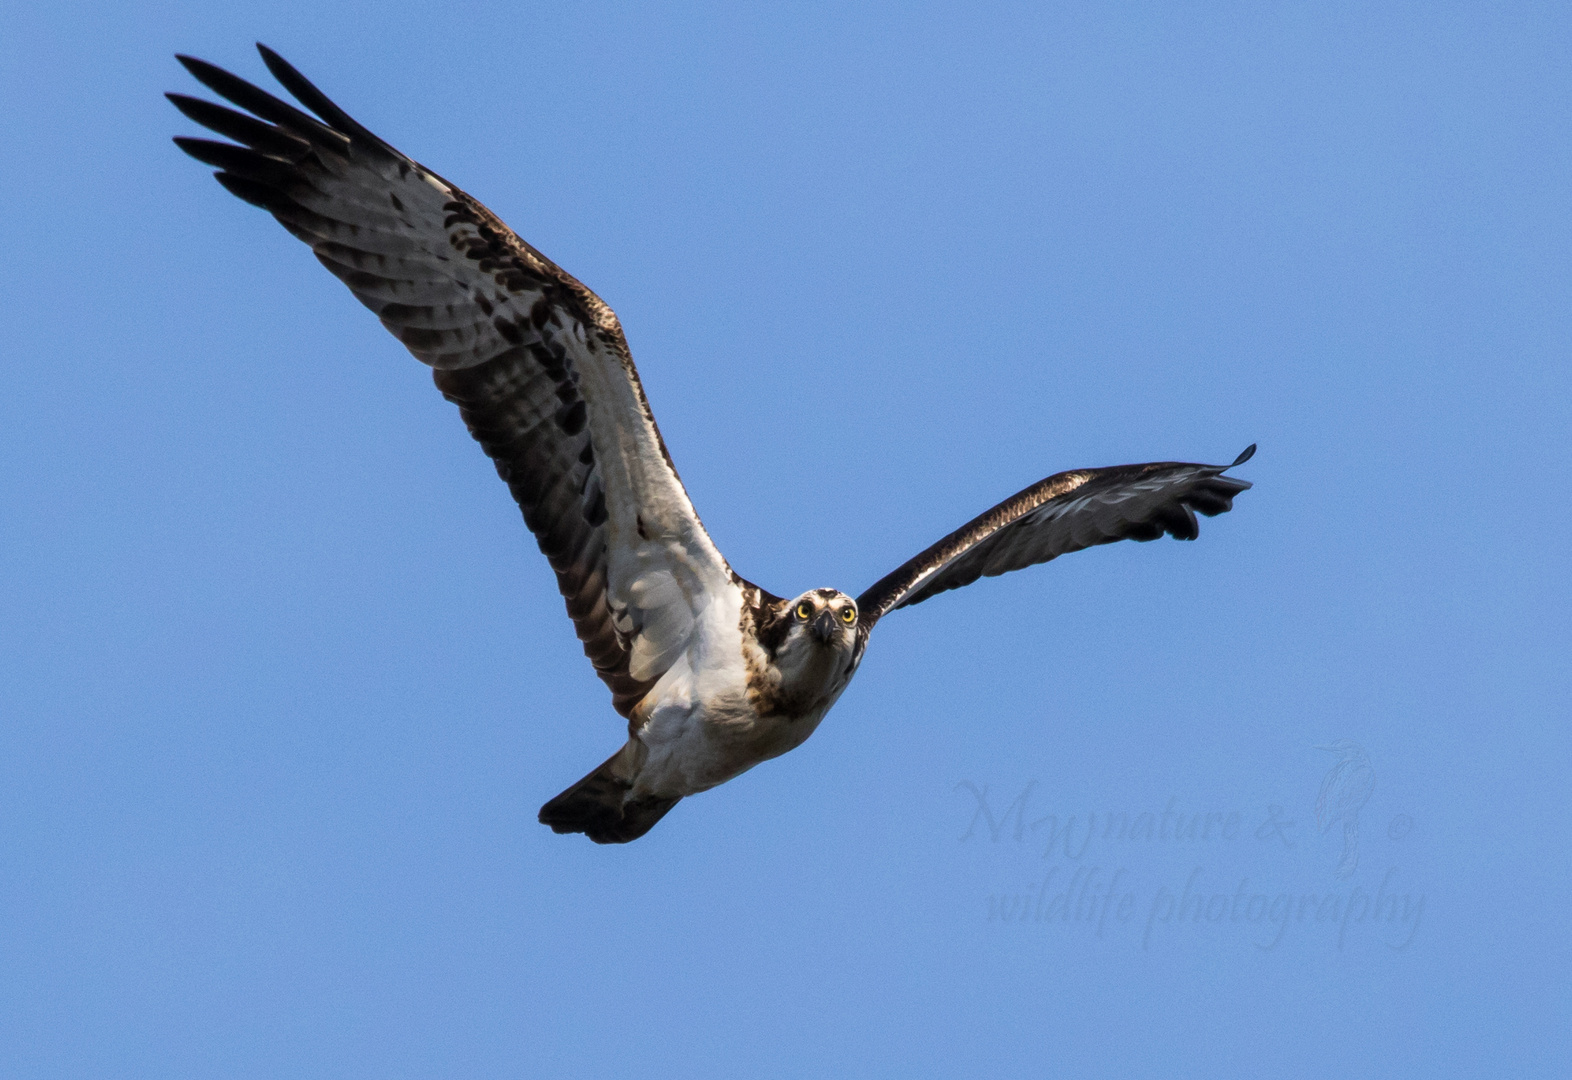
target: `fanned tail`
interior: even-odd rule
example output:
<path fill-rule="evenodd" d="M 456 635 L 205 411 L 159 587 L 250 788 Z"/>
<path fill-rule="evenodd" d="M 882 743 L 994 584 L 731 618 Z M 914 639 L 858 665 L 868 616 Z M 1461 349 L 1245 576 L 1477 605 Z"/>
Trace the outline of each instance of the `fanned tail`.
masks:
<path fill-rule="evenodd" d="M 640 746 L 631 741 L 598 768 L 544 805 L 539 812 L 539 821 L 559 833 L 583 832 L 594 842 L 604 844 L 629 842 L 643 836 L 679 801 L 680 797 L 652 797 L 630 798 L 633 775 L 637 769 Z"/>

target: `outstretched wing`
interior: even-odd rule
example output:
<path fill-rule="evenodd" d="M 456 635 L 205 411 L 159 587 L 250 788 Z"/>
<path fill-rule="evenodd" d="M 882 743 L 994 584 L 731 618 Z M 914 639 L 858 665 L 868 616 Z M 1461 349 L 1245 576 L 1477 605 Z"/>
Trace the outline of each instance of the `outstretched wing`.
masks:
<path fill-rule="evenodd" d="M 936 543 L 876 583 L 857 599 L 862 622 L 869 627 L 889 611 L 922 601 L 938 593 L 968 585 L 982 576 L 994 576 L 1046 561 L 1091 546 L 1127 539 L 1149 541 L 1166 534 L 1189 541 L 1200 533 L 1195 513 L 1213 516 L 1230 510 L 1234 496 L 1252 485 L 1220 474 L 1250 459 L 1256 449 L 1253 444 L 1228 466 L 1164 462 L 1072 471 L 1053 475 L 1015 495 Z"/>
<path fill-rule="evenodd" d="M 215 176 L 233 195 L 266 209 L 354 293 L 417 358 L 432 367 L 437 387 L 452 401 L 510 488 L 552 569 L 586 653 L 625 716 L 687 647 L 700 613 L 719 590 L 737 587 L 729 569 L 704 530 L 673 467 L 649 409 L 617 318 L 600 298 L 517 236 L 479 202 L 365 130 L 277 55 L 258 45 L 269 70 L 316 119 L 212 64 L 182 56 L 180 61 L 200 82 L 252 115 L 183 95 L 167 95 L 186 116 L 235 142 L 176 138 L 186 153 L 221 170 Z"/>

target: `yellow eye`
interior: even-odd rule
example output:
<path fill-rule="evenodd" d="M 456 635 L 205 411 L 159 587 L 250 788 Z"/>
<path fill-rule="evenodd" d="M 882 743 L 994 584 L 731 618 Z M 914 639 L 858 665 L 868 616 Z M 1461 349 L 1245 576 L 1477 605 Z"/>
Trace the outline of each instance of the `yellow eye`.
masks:
<path fill-rule="evenodd" d="M 849 624 L 856 621 L 856 611 L 853 606 L 849 605 L 841 611 L 841 616 L 843 621 Z"/>
<path fill-rule="evenodd" d="M 798 605 L 796 612 L 797 617 L 803 620 L 809 619 L 812 614 L 812 607 L 806 600 Z"/>

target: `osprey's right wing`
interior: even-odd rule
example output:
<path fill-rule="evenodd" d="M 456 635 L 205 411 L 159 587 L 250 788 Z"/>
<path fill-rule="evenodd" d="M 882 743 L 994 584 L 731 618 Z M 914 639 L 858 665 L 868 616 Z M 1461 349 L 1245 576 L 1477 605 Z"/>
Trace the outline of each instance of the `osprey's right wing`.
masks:
<path fill-rule="evenodd" d="M 471 432 L 494 461 L 554 571 L 584 649 L 626 716 L 691 642 L 698 615 L 719 590 L 739 587 L 702 526 L 666 453 L 615 314 L 596 295 L 525 242 L 476 200 L 367 131 L 270 50 L 259 46 L 269 70 L 318 120 L 212 64 L 182 56 L 181 62 L 200 82 L 252 115 L 183 95 L 168 95 L 183 114 L 235 142 L 177 138 L 183 151 L 219 169 L 217 179 L 236 196 L 266 209 L 352 291 L 416 357 L 433 368 L 438 389 L 458 405 Z"/>
<path fill-rule="evenodd" d="M 1212 516 L 1231 510 L 1233 497 L 1252 485 L 1221 474 L 1246 461 L 1256 450 L 1253 444 L 1228 466 L 1166 462 L 1079 470 L 1052 475 L 998 505 L 935 544 L 876 583 L 857 599 L 861 620 L 868 627 L 889 611 L 922 601 L 938 593 L 970 584 L 982 576 L 993 576 L 1051 560 L 1059 555 L 1122 539 L 1153 540 L 1167 533 L 1179 539 L 1195 539 L 1200 529 L 1194 513 Z"/>

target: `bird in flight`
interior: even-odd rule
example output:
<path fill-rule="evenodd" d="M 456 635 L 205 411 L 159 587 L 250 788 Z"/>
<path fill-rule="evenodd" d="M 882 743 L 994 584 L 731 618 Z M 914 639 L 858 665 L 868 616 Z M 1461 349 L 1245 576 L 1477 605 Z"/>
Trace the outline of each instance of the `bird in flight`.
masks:
<path fill-rule="evenodd" d="M 432 373 L 509 488 L 555 576 L 583 649 L 628 725 L 628 741 L 603 764 L 544 805 L 538 819 L 560 833 L 582 832 L 598 843 L 623 843 L 642 836 L 683 797 L 703 791 L 802 744 L 845 690 L 881 617 L 973 581 L 1120 539 L 1196 538 L 1197 518 L 1225 513 L 1249 483 L 1222 474 L 1253 454 L 1253 444 L 1227 466 L 1164 462 L 1076 470 L 1051 475 L 987 511 L 895 569 L 856 597 L 830 587 L 779 597 L 735 573 L 707 535 L 666 451 L 616 315 L 599 297 L 513 232 L 477 200 L 362 127 L 273 51 L 258 45 L 268 70 L 311 115 L 210 63 L 179 56 L 190 75 L 243 112 L 179 93 L 166 96 L 186 117 L 232 141 L 176 137 L 180 149 L 211 167 L 229 192 L 266 210 L 313 253 Z"/>

